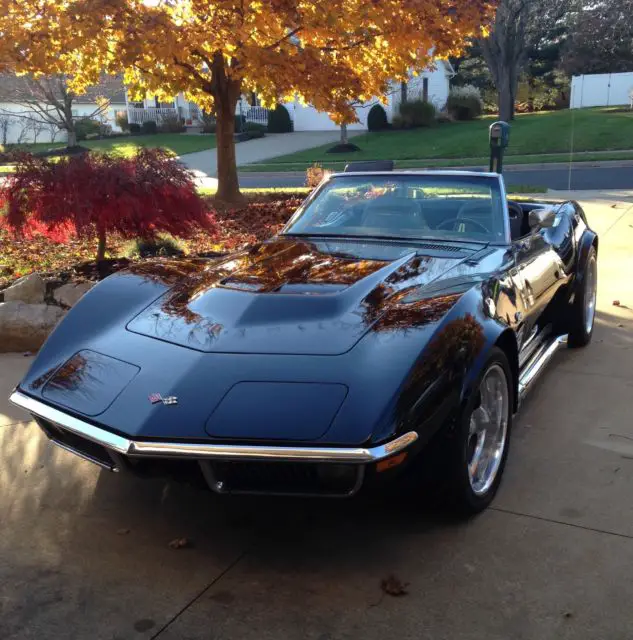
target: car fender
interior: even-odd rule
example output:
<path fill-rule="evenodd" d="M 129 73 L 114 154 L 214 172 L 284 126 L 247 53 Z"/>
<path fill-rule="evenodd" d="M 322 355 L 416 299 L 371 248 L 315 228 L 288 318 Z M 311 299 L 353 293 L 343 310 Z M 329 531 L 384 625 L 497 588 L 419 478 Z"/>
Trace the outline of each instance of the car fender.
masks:
<path fill-rule="evenodd" d="M 414 428 L 418 430 L 421 445 L 427 441 L 442 427 L 451 424 L 472 391 L 494 346 L 499 344 L 507 351 L 512 370 L 517 366 L 511 362 L 516 355 L 516 338 L 513 331 L 502 318 L 493 313 L 492 297 L 484 291 L 499 291 L 496 287 L 484 286 L 480 283 L 467 290 L 438 324 L 431 337 L 425 341 L 400 390 L 396 405 L 396 434 Z M 374 434 L 374 441 L 388 435 L 383 422 L 383 429 Z M 515 392 L 518 381 L 514 380 Z"/>

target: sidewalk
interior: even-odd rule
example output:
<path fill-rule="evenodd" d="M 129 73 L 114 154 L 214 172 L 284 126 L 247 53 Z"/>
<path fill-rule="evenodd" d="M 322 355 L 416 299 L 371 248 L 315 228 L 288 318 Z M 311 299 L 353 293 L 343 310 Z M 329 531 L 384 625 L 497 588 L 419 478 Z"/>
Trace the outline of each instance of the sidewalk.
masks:
<path fill-rule="evenodd" d="M 268 134 L 263 138 L 242 142 L 235 145 L 237 164 L 239 166 L 262 161 L 282 155 L 308 149 L 325 144 L 337 142 L 340 138 L 340 131 L 315 131 L 297 132 L 282 134 Z M 179 156 L 179 160 L 195 173 L 196 177 L 204 177 L 215 176 L 217 171 L 217 157 L 214 149 Z M 350 138 L 364 132 L 360 131 L 351 131 L 347 134 Z"/>

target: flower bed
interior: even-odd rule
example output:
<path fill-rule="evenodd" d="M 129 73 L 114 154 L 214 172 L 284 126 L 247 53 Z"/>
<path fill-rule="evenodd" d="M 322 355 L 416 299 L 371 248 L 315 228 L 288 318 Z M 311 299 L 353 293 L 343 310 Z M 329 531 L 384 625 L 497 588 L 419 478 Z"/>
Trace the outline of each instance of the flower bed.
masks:
<path fill-rule="evenodd" d="M 21 239 L 11 237 L 7 230 L 0 228 L 0 291 L 17 279 L 34 271 L 40 272 L 45 279 L 80 280 L 97 280 L 111 272 L 126 265 L 125 260 L 111 265 L 105 270 L 99 270 L 94 260 L 94 241 L 88 240 L 70 239 L 62 243 L 56 243 L 40 235 Z M 248 197 L 247 204 L 238 208 L 218 206 L 212 197 L 207 200 L 220 229 L 215 237 L 201 231 L 183 243 L 186 253 L 190 255 L 205 253 L 230 251 L 266 239 L 280 230 L 290 216 L 301 203 L 304 196 L 294 194 L 272 193 Z M 107 257 L 112 258 L 126 258 L 127 241 L 113 233 L 109 239 Z"/>

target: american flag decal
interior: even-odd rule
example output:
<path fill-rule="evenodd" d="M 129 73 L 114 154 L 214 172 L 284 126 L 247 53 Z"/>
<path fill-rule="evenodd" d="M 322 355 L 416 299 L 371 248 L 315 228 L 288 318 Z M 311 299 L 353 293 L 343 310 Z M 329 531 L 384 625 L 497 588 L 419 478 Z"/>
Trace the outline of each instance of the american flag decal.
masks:
<path fill-rule="evenodd" d="M 152 404 L 156 404 L 160 402 L 162 402 L 162 397 L 160 393 L 154 393 L 149 395 L 149 399 Z"/>

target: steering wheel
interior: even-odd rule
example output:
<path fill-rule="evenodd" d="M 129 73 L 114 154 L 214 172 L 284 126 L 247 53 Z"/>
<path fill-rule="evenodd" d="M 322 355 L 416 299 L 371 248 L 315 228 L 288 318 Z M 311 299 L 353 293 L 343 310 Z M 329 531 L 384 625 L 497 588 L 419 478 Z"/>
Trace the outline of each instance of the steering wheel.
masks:
<path fill-rule="evenodd" d="M 436 226 L 436 229 L 442 229 L 450 225 L 453 226 L 452 230 L 457 232 L 456 226 L 459 224 L 469 224 L 474 226 L 488 235 L 490 232 L 484 225 L 477 221 L 469 218 L 461 217 L 455 217 L 444 220 Z"/>

